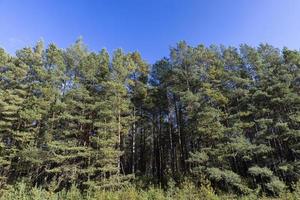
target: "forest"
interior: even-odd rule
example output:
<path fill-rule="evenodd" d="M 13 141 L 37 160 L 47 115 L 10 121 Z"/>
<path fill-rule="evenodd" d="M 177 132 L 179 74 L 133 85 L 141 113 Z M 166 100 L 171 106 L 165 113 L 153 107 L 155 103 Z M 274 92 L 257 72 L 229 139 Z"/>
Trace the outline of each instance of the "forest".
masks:
<path fill-rule="evenodd" d="M 33 47 L 25 47 L 12 55 L 0 48 L 0 199 L 10 200 L 99 199 L 167 199 L 208 199 L 300 199 L 300 92 L 300 51 L 283 48 L 277 48 L 265 43 L 255 47 L 244 44 L 237 47 L 197 45 L 191 46 L 183 41 L 170 48 L 169 55 L 151 65 L 147 63 L 139 52 L 128 52 L 118 49 L 110 54 L 105 48 L 98 52 L 91 52 L 80 37 L 74 44 L 64 49 L 52 43 L 46 46 L 41 40 Z"/>

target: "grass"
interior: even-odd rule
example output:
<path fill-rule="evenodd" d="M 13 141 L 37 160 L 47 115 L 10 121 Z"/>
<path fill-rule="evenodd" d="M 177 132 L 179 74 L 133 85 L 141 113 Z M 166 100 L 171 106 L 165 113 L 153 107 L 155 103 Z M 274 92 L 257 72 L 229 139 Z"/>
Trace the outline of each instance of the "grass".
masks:
<path fill-rule="evenodd" d="M 300 187 L 298 186 L 293 193 L 286 192 L 279 197 L 264 197 L 262 196 L 258 197 L 255 193 L 239 197 L 232 195 L 216 195 L 212 188 L 208 184 L 207 186 L 197 187 L 190 182 L 186 182 L 180 187 L 170 186 L 167 191 L 157 187 L 150 187 L 147 189 L 142 189 L 132 186 L 128 186 L 118 190 L 113 191 L 107 190 L 90 190 L 83 193 L 74 186 L 67 191 L 63 190 L 57 193 L 44 189 L 35 187 L 31 188 L 26 186 L 25 182 L 21 182 L 15 185 L 7 187 L 5 190 L 1 190 L 0 200 L 235 200 L 253 200 L 257 199 L 266 200 L 284 199 L 287 200 L 296 200 L 300 199 Z"/>

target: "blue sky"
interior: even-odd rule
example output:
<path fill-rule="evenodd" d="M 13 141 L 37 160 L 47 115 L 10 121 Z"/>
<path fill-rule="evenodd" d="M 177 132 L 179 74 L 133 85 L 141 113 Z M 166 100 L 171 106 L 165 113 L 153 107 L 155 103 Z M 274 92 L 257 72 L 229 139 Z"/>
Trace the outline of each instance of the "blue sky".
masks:
<path fill-rule="evenodd" d="M 174 46 L 179 40 L 185 40 L 192 45 L 203 44 L 207 45 L 214 44 L 220 44 L 237 46 L 242 43 L 253 45 L 266 42 L 278 47 L 286 46 L 293 49 L 300 49 L 300 0 L 0 0 L 0 46 L 12 54 L 19 48 L 32 45 L 42 37 L 46 44 L 54 42 L 61 47 L 65 48 L 74 42 L 81 35 L 91 51 L 98 51 L 104 47 L 111 51 L 120 47 L 126 51 L 140 50 L 145 60 L 152 63 L 164 56 L 168 56 L 170 46 Z"/>

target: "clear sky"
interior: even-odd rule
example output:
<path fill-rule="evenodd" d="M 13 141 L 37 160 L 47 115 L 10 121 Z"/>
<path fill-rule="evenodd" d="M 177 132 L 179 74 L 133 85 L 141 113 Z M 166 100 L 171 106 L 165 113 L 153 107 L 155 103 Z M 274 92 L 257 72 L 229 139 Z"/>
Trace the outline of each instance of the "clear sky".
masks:
<path fill-rule="evenodd" d="M 278 47 L 286 46 L 295 49 L 300 49 L 300 0 L 0 0 L 0 47 L 4 48 L 11 53 L 22 47 L 32 45 L 42 37 L 46 44 L 53 41 L 63 49 L 72 43 L 81 35 L 91 51 L 98 51 L 104 47 L 111 51 L 120 47 L 127 52 L 137 50 L 141 52 L 144 57 L 150 64 L 164 56 L 168 56 L 170 46 L 174 46 L 179 40 L 186 40 L 189 44 L 194 45 L 201 43 L 206 45 L 217 44 L 232 45 L 236 46 L 242 43 L 253 45 L 266 42 Z"/>

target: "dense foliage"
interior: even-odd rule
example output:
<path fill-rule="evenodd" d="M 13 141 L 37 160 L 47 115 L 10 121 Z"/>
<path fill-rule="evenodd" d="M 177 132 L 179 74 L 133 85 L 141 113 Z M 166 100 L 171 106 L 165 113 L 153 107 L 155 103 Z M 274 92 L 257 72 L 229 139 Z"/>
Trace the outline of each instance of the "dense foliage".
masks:
<path fill-rule="evenodd" d="M 115 191 L 107 190 L 88 190 L 84 192 L 80 191 L 77 187 L 73 186 L 68 191 L 64 190 L 57 192 L 55 192 L 35 187 L 28 187 L 23 181 L 2 192 L 0 200 L 252 200 L 256 199 L 267 200 L 275 200 L 275 198 L 260 195 L 259 197 L 257 193 L 252 193 L 248 195 L 240 196 L 229 194 L 224 194 L 216 195 L 209 185 L 203 185 L 199 188 L 192 183 L 187 181 L 182 183 L 179 187 L 174 187 L 174 185 L 169 185 L 168 190 L 162 190 L 161 188 L 153 187 L 148 188 L 147 190 L 131 186 L 125 187 Z M 300 185 L 298 185 L 293 192 L 286 192 L 281 194 L 277 199 L 292 200 L 298 200 L 300 197 Z"/>
<path fill-rule="evenodd" d="M 184 192 L 187 188 L 200 187 L 204 194 L 211 195 L 212 199 L 217 198 L 212 191 L 205 186 L 208 181 L 216 193 L 246 196 L 252 194 L 278 196 L 294 191 L 300 175 L 300 52 L 284 48 L 280 50 L 264 43 L 256 48 L 241 44 L 239 48 L 219 46 L 206 47 L 202 45 L 192 47 L 183 42 L 178 43 L 176 47 L 170 49 L 170 56 L 159 61 L 151 66 L 146 63 L 138 52 L 126 53 L 119 49 L 110 56 L 104 48 L 98 53 L 89 51 L 80 38 L 68 49 L 61 49 L 51 43 L 46 49 L 41 41 L 33 48 L 26 47 L 20 50 L 13 57 L 0 48 L 0 185 L 3 194 L 7 195 L 7 191 L 21 191 L 20 187 L 33 187 L 39 195 L 62 194 L 68 190 L 73 191 L 79 189 L 84 195 L 88 191 L 120 191 L 110 195 L 123 195 L 122 191 L 130 191 L 138 197 L 149 194 L 129 185 L 130 183 L 144 189 L 153 184 L 165 189 L 172 183 L 179 187 L 187 177 L 194 183 L 183 184 L 185 189 L 176 192 Z M 166 198 L 167 192 L 149 187 L 146 191 L 162 193 L 161 199 Z M 12 185 L 16 185 L 20 189 L 12 189 Z"/>

